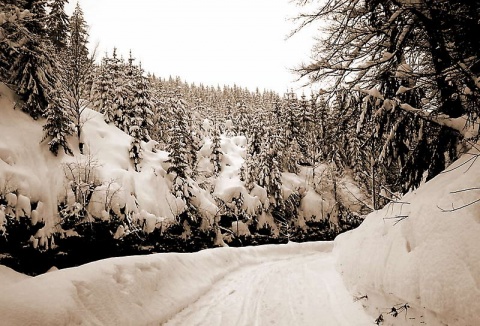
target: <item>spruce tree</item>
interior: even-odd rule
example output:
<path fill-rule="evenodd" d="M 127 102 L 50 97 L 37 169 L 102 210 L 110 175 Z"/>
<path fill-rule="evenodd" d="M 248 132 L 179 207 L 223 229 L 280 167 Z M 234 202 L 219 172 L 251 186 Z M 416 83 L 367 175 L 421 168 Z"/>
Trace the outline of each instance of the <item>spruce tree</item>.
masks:
<path fill-rule="evenodd" d="M 56 156 L 61 146 L 67 155 L 68 154 L 73 155 L 72 151 L 68 145 L 67 141 L 67 137 L 73 134 L 73 131 L 71 127 L 72 122 L 69 116 L 62 106 L 63 106 L 61 94 L 58 90 L 51 93 L 52 97 L 46 112 L 46 123 L 43 127 L 45 134 L 44 138 L 49 140 L 48 144 L 51 152 Z"/>
<path fill-rule="evenodd" d="M 112 103 L 111 111 L 106 114 L 105 115 L 107 124 L 110 121 L 121 130 L 128 133 L 128 126 L 125 115 L 128 111 L 127 104 L 130 90 L 127 78 L 127 66 L 122 58 L 117 58 L 116 49 L 114 49 L 113 55 L 109 62 L 110 72 L 113 84 Z M 110 116 L 112 120 L 108 120 L 106 119 Z"/>
<path fill-rule="evenodd" d="M 127 121 L 129 135 L 133 137 L 130 149 L 130 157 L 133 161 L 136 170 L 139 171 L 139 164 L 142 158 L 141 149 L 141 141 L 150 141 L 150 137 L 148 131 L 152 124 L 153 105 L 149 88 L 148 80 L 144 77 L 142 68 L 133 65 L 133 59 L 130 57 L 128 78 L 130 79 L 130 95 L 126 107 L 128 111 L 125 113 Z"/>
<path fill-rule="evenodd" d="M 104 115 L 104 120 L 108 123 L 113 121 L 113 113 L 112 106 L 113 104 L 114 90 L 112 77 L 110 69 L 110 59 L 107 54 L 101 61 L 100 65 L 97 70 L 96 79 L 94 85 L 94 101 L 93 105 L 96 110 Z"/>
<path fill-rule="evenodd" d="M 68 0 L 50 0 L 49 5 L 50 11 L 47 18 L 47 22 L 48 36 L 52 44 L 58 53 L 64 51 L 67 45 L 67 40 L 69 28 L 69 19 L 64 9 L 66 3 L 68 3 Z"/>
<path fill-rule="evenodd" d="M 198 224 L 197 217 L 195 213 L 195 208 L 191 202 L 192 194 L 190 180 L 192 173 L 189 163 L 189 153 L 187 148 L 189 140 L 185 130 L 186 124 L 183 103 L 179 96 L 178 91 L 171 100 L 173 106 L 173 110 L 175 122 L 170 129 L 170 142 L 167 147 L 169 154 L 169 158 L 170 166 L 166 172 L 174 174 L 172 189 L 172 194 L 177 198 L 182 200 L 185 205 L 183 212 L 180 213 L 180 222 L 182 223 L 186 222 L 190 225 Z"/>
<path fill-rule="evenodd" d="M 221 162 L 223 154 L 221 150 L 221 143 L 220 134 L 217 126 L 215 123 L 212 138 L 212 150 L 211 159 L 210 159 L 213 166 L 213 171 L 215 176 L 219 175 L 221 171 Z"/>
<path fill-rule="evenodd" d="M 24 40 L 33 37 L 31 32 L 25 27 L 26 21 L 33 19 L 33 15 L 28 11 L 23 8 L 19 1 L 8 1 L 4 2 L 0 2 L 0 13 L 2 18 L 0 18 L 0 81 L 7 83 L 10 79 L 11 67 L 20 53 L 19 50 L 24 44 Z"/>
<path fill-rule="evenodd" d="M 87 47 L 88 39 L 87 25 L 84 19 L 83 12 L 78 2 L 70 19 L 69 30 L 69 34 L 64 63 L 63 65 L 64 75 L 62 79 L 63 85 L 64 95 L 68 101 L 68 108 L 71 118 L 75 125 L 76 130 L 76 134 L 79 140 L 80 152 L 83 148 L 83 143 L 81 142 L 82 124 L 82 115 L 88 104 L 89 97 L 87 93 L 86 88 L 92 73 L 93 65 L 93 61 L 89 56 L 89 52 Z"/>
<path fill-rule="evenodd" d="M 57 65 L 50 51 L 46 37 L 46 31 L 44 23 L 45 19 L 45 1 L 30 1 L 26 7 L 32 14 L 32 18 L 27 21 L 25 25 L 30 37 L 18 44 L 17 54 L 12 65 L 9 70 L 9 83 L 13 85 L 18 94 L 24 102 L 23 110 L 29 114 L 32 118 L 37 119 L 45 114 L 49 101 L 49 93 L 53 90 L 56 80 L 56 73 Z"/>
<path fill-rule="evenodd" d="M 193 177 L 195 173 L 195 169 L 197 162 L 198 140 L 193 134 L 192 125 L 188 122 L 192 122 L 193 118 L 189 111 L 187 109 L 187 104 L 182 97 L 180 88 L 176 86 L 176 88 L 172 93 L 167 100 L 168 104 L 168 108 L 167 109 L 171 118 L 171 125 L 178 125 L 183 133 L 183 137 L 185 144 L 187 155 L 187 161 Z"/>

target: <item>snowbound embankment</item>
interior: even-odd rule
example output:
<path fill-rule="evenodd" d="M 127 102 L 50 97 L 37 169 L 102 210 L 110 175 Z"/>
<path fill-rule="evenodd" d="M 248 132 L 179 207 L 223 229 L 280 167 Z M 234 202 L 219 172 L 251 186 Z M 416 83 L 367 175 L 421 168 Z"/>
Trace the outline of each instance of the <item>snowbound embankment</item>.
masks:
<path fill-rule="evenodd" d="M 115 258 L 100 261 L 74 268 L 55 271 L 31 278 L 22 279 L 21 274 L 16 277 L 11 275 L 16 273 L 6 268 L 0 268 L 0 278 L 8 274 L 11 283 L 0 286 L 0 313 L 2 325 L 129 325 L 162 324 L 211 289 L 213 284 L 239 268 L 268 261 L 272 261 L 324 252 L 330 252 L 333 246 L 332 242 L 309 243 L 239 248 L 217 248 L 190 254 L 181 254 L 175 253 Z"/>
<path fill-rule="evenodd" d="M 39 230 L 31 240 L 33 246 L 45 249 L 52 245 L 48 239 L 52 233 L 63 231 L 59 229 L 59 206 L 64 208 L 67 215 L 85 206 L 89 220 L 108 220 L 113 213 L 120 218 L 128 217 L 133 224 L 144 226 L 142 231 L 149 233 L 165 224 L 171 223 L 186 207 L 183 200 L 172 195 L 171 191 L 174 175 L 167 172 L 170 165 L 168 152 L 158 149 L 156 141 L 142 142 L 142 159 L 139 173 L 135 170 L 129 155 L 129 149 L 132 138 L 111 124 L 105 123 L 103 115 L 87 108 L 82 113 L 82 139 L 72 136 L 68 137 L 68 143 L 73 152 L 73 156 L 67 155 L 61 150 L 56 157 L 48 149 L 48 140 L 44 140 L 43 119 L 36 121 L 20 110 L 21 104 L 17 96 L 1 82 L 0 85 L 0 194 L 6 198 L 6 204 L 0 210 L 0 230 L 4 229 L 6 215 L 29 218 L 33 225 L 44 221 L 45 227 Z M 202 132 L 203 145 L 199 152 L 198 176 L 196 181 L 191 180 L 192 202 L 202 216 L 203 226 L 210 227 L 221 209 L 235 212 L 239 210 L 258 218 L 258 228 L 269 225 L 276 236 L 281 232 L 269 211 L 271 200 L 265 188 L 256 185 L 250 192 L 240 179 L 240 171 L 245 159 L 248 144 L 245 136 L 233 136 L 221 135 L 221 173 L 213 176 L 213 166 L 211 162 L 212 140 L 207 128 Z M 284 201 L 293 193 L 301 193 L 301 200 L 295 225 L 306 229 L 305 221 L 318 221 L 328 218 L 333 222 L 338 222 L 333 188 L 336 188 L 343 205 L 355 211 L 361 210 L 357 203 L 366 201 L 360 190 L 347 175 L 334 187 L 326 167 L 321 165 L 314 174 L 312 167 L 302 167 L 299 174 L 282 173 L 282 189 Z M 94 191 L 88 203 L 82 203 L 83 197 L 92 186 Z M 120 238 L 129 232 L 122 226 L 115 235 Z M 79 150 L 79 140 L 84 144 L 83 155 Z M 226 207 L 220 206 L 214 197 L 224 202 Z M 248 234 L 246 226 L 244 234 Z"/>
<path fill-rule="evenodd" d="M 480 174 L 477 161 L 478 152 L 473 151 L 466 154 L 442 173 L 413 192 L 408 194 L 396 203 L 392 203 L 368 216 L 359 228 L 336 237 L 334 251 L 338 256 L 337 266 L 347 284 L 352 292 L 372 297 L 381 296 L 382 300 L 397 303 L 407 303 L 414 308 L 425 309 L 424 318 L 431 316 L 432 320 L 441 320 L 449 325 L 480 325 L 480 202 L 475 202 L 480 199 Z M 388 315 L 388 306 L 372 307 L 371 313 Z M 396 318 L 394 325 L 398 325 L 404 317 Z M 408 325 L 415 324 L 414 320 L 409 320 Z"/>
<path fill-rule="evenodd" d="M 173 176 L 166 172 L 169 166 L 168 159 L 168 152 L 154 149 L 155 142 L 142 143 L 143 153 L 140 172 L 136 172 L 129 157 L 129 149 L 132 138 L 111 124 L 105 124 L 102 114 L 86 108 L 82 114 L 82 133 L 81 140 L 84 144 L 84 154 L 79 153 L 79 141 L 75 136 L 68 137 L 68 143 L 73 152 L 74 156 L 66 155 L 61 149 L 56 157 L 48 149 L 48 140 L 44 140 L 43 119 L 36 121 L 21 111 L 18 97 L 4 84 L 0 83 L 0 193 L 7 197 L 7 209 L 15 211 L 18 218 L 24 216 L 32 220 L 32 226 L 39 221 L 45 222 L 45 227 L 34 236 L 43 248 L 48 245 L 46 240 L 58 223 L 58 204 L 62 203 L 74 208 L 78 200 L 72 190 L 72 182 L 81 187 L 90 184 L 95 184 L 95 189 L 87 209 L 92 218 L 107 219 L 109 209 L 113 210 L 118 216 L 122 216 L 121 209 L 134 220 L 142 220 L 148 233 L 165 220 L 172 220 L 184 207 L 170 192 Z M 192 191 L 201 204 L 202 211 L 208 219 L 216 212 L 213 198 L 195 184 Z M 5 212 L 0 209 L 0 229 L 3 225 Z"/>

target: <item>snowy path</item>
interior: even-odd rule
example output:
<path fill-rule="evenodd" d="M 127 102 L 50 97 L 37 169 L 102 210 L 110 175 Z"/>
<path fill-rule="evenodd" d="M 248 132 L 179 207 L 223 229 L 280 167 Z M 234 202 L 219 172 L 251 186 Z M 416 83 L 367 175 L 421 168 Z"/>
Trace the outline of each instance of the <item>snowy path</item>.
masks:
<path fill-rule="evenodd" d="M 359 303 L 353 303 L 352 296 L 345 288 L 341 277 L 335 269 L 333 253 L 316 253 L 307 255 L 295 255 L 290 258 L 241 268 L 218 281 L 208 292 L 163 325 L 330 325 L 371 325 L 373 321 L 371 316 L 366 314 Z"/>
<path fill-rule="evenodd" d="M 351 326 L 372 325 L 374 318 L 365 312 L 360 302 L 354 303 L 352 295 L 346 290 L 342 277 L 335 268 L 337 256 L 332 252 L 333 242 L 312 242 L 239 248 L 217 248 L 189 254 L 170 253 L 112 258 L 72 268 L 60 270 L 28 278 L 6 268 L 0 268 L 0 278 L 5 280 L 0 292 L 0 324 L 13 326 L 36 325 L 184 325 L 232 326 L 237 325 L 300 325 Z"/>

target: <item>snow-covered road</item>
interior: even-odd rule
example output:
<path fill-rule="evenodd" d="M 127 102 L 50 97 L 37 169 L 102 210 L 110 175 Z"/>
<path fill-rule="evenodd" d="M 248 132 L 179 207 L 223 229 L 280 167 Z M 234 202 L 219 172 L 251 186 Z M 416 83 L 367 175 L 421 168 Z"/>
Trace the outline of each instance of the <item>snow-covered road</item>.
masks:
<path fill-rule="evenodd" d="M 34 277 L 27 277 L 0 266 L 0 304 L 0 324 L 5 325 L 145 325 L 223 325 L 229 326 L 238 325 L 324 325 L 329 326 L 372 325 L 374 318 L 363 310 L 361 302 L 353 302 L 353 296 L 346 290 L 342 277 L 335 268 L 337 256 L 332 252 L 333 242 L 313 242 L 309 243 L 236 248 L 217 248 L 189 254 L 170 253 L 112 258 L 72 268 L 60 270 Z"/>
<path fill-rule="evenodd" d="M 320 252 L 306 255 L 297 255 L 276 261 L 269 261 L 251 266 L 244 267 L 228 275 L 214 284 L 208 292 L 171 319 L 164 325 L 331 325 L 371 325 L 373 321 L 372 317 L 366 314 L 359 303 L 354 303 L 352 296 L 346 289 L 339 273 L 335 270 L 333 253 Z"/>

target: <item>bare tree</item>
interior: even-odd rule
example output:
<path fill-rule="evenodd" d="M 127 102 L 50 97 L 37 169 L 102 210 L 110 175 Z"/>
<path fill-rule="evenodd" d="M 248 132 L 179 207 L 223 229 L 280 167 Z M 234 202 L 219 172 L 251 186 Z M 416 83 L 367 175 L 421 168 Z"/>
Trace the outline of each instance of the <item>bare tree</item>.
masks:
<path fill-rule="evenodd" d="M 429 179 L 444 169 L 448 162 L 444 157 L 447 152 L 451 162 L 457 155 L 456 149 L 459 139 L 477 137 L 479 124 L 480 84 L 476 78 L 480 71 L 479 41 L 475 31 L 479 27 L 480 6 L 478 2 L 462 2 L 423 0 L 416 1 L 386 0 L 369 1 L 357 0 L 320 0 L 318 10 L 298 15 L 296 19 L 298 26 L 293 35 L 306 26 L 316 22 L 322 22 L 323 33 L 314 47 L 312 60 L 296 69 L 300 77 L 308 79 L 307 83 L 321 83 L 332 99 L 339 88 L 343 88 L 351 94 L 358 93 L 362 98 L 352 116 L 357 125 L 357 133 L 370 140 L 362 146 L 371 146 L 375 161 L 376 172 L 395 163 L 403 179 L 402 191 L 419 185 L 426 171 Z M 298 5 L 304 5 L 313 1 L 297 0 Z"/>

